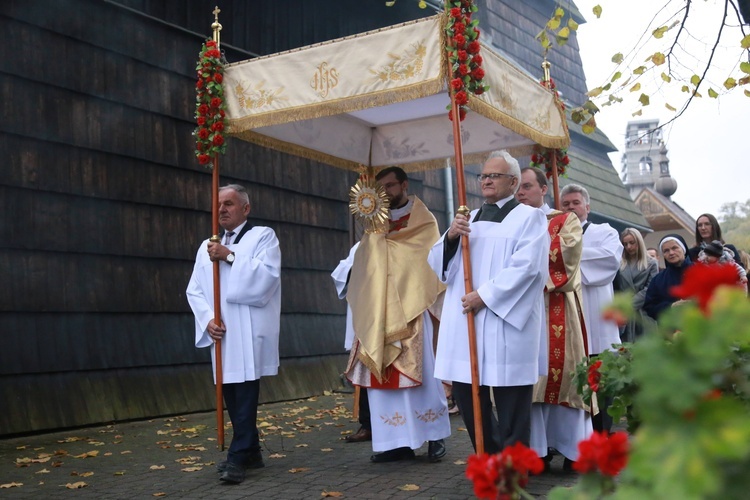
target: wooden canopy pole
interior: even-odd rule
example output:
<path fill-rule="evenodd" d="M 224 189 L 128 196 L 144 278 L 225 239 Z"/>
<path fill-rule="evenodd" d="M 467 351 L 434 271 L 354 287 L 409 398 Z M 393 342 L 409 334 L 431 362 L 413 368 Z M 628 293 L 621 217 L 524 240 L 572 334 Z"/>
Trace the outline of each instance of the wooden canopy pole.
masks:
<path fill-rule="evenodd" d="M 476 453 L 483 454 L 484 450 L 482 414 L 479 396 L 479 377 L 475 320 L 473 311 L 468 311 L 467 316 L 468 336 L 471 371 L 472 392 Z M 468 216 L 471 212 L 467 206 L 460 122 L 459 107 L 455 99 L 455 93 L 452 88 L 450 92 L 453 130 L 454 149 L 459 206 L 457 213 Z M 473 291 L 469 241 L 468 237 L 461 237 L 465 292 L 467 294 Z"/>
<path fill-rule="evenodd" d="M 221 452 L 225 449 L 223 387 L 222 340 L 215 340 L 215 365 L 217 433 L 218 445 Z M 217 152 L 213 157 L 212 188 L 212 235 L 209 241 L 220 244 L 219 227 L 219 204 L 218 200 L 219 182 L 219 158 Z M 217 260 L 213 262 L 214 321 L 217 326 L 222 326 L 221 311 L 220 270 L 220 262 Z M 219 50 L 221 25 L 218 21 L 219 10 L 218 5 L 213 12 L 215 19 L 211 26 L 213 30 L 213 39 L 217 44 L 217 50 Z"/>
<path fill-rule="evenodd" d="M 561 210 L 561 206 L 559 190 L 559 182 L 557 166 L 557 150 L 553 150 L 550 155 L 550 162 L 549 167 L 551 168 L 552 174 L 554 205 L 554 209 Z M 544 86 L 551 90 L 551 77 L 550 70 L 551 64 L 545 59 L 541 66 L 544 73 Z"/>

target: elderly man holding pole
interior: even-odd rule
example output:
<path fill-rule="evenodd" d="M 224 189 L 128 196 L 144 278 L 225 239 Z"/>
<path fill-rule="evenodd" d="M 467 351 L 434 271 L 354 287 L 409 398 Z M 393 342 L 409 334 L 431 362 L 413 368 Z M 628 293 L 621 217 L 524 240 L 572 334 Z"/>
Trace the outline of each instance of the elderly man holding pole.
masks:
<path fill-rule="evenodd" d="M 467 341 L 468 327 L 465 315 L 470 311 L 475 315 L 479 380 L 479 398 L 482 420 L 484 445 L 487 452 L 496 453 L 506 446 L 520 442 L 528 446 L 530 438 L 530 420 L 533 387 L 540 375 L 540 343 L 544 310 L 543 291 L 547 278 L 547 258 L 549 247 L 546 218 L 541 211 L 518 203 L 513 196 L 520 183 L 520 170 L 517 160 L 505 151 L 496 151 L 490 155 L 478 177 L 485 202 L 480 210 L 472 211 L 469 217 L 458 213 L 446 234 L 433 246 L 429 256 L 430 265 L 441 280 L 448 285 L 441 320 L 441 333 L 438 340 L 435 374 L 437 378 L 453 381 L 453 394 L 476 449 L 471 383 L 471 362 Z M 460 238 L 469 238 L 474 291 L 465 294 Z M 492 390 L 498 414 L 493 412 L 490 396 Z"/>

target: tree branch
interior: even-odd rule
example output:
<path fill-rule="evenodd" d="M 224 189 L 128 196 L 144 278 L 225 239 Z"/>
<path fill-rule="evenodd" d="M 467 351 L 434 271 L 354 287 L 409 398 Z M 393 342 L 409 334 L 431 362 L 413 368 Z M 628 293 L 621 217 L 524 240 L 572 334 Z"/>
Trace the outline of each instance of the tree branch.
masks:
<path fill-rule="evenodd" d="M 666 55 L 668 67 L 669 74 L 672 74 L 671 61 L 671 56 L 676 45 L 683 30 L 689 14 L 691 4 L 691 0 L 687 0 L 686 5 L 684 9 L 685 12 L 678 31 L 673 43 Z"/>

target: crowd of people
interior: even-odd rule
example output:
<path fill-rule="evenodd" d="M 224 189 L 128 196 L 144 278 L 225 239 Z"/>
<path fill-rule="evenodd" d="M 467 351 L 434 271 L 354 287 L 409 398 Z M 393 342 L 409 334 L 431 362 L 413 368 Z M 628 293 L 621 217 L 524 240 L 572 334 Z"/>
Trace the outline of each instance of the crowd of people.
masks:
<path fill-rule="evenodd" d="M 459 211 L 445 233 L 440 235 L 437 222 L 423 202 L 409 191 L 409 181 L 403 169 L 389 166 L 376 176 L 390 203 L 390 219 L 384 230 L 367 232 L 331 274 L 339 297 L 347 302 L 345 347 L 350 353 L 345 375 L 359 389 L 359 430 L 347 437 L 347 443 L 372 442 L 372 463 L 408 460 L 427 442 L 427 460 L 437 462 L 445 455 L 451 430 L 447 394 L 452 395 L 475 449 L 479 438 L 489 454 L 519 442 L 534 449 L 549 464 L 553 452 L 565 456 L 563 468 L 570 470 L 578 457 L 577 443 L 596 430 L 608 431 L 612 424 L 605 399 L 586 404 L 576 390 L 572 375 L 577 364 L 622 342 L 634 342 L 676 301 L 668 292 L 693 262 L 737 267 L 738 282 L 748 283 L 738 250 L 722 240 L 718 220 L 706 213 L 696 220 L 696 246 L 691 249 L 680 235 L 665 236 L 657 249 L 647 249 L 640 232 L 629 227 L 620 234 L 609 225 L 590 222 L 590 195 L 584 187 L 570 183 L 560 191 L 561 212 L 546 205 L 547 179 L 540 169 L 522 168 L 506 150 L 491 153 L 478 176 L 484 204 L 474 211 Z M 195 315 L 196 347 L 214 347 L 222 340 L 223 393 L 234 431 L 226 460 L 216 465 L 222 481 L 235 484 L 244 481 L 248 469 L 264 467 L 256 422 L 260 376 L 276 375 L 279 366 L 280 294 L 281 255 L 274 230 L 249 224 L 250 203 L 247 191 L 237 184 L 219 189 L 220 237 L 202 242 L 186 296 Z M 615 290 L 632 292 L 636 316 L 622 328 L 600 313 L 612 301 Z M 478 374 L 482 432 L 476 436 L 471 372 Z M 219 263 L 221 322 L 214 318 L 213 282 L 215 262 Z M 476 339 L 476 365 L 471 365 L 469 333 Z M 661 271 L 653 252 L 662 254 L 665 266 Z M 470 265 L 470 290 L 463 275 Z"/>

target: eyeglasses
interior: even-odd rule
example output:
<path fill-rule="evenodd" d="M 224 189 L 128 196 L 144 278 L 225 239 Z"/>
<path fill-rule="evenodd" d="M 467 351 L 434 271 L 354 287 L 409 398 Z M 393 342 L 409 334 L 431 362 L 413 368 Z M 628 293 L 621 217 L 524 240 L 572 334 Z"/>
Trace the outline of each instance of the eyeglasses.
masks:
<path fill-rule="evenodd" d="M 501 173 L 491 173 L 489 174 L 477 174 L 477 179 L 479 182 L 483 182 L 484 180 L 489 178 L 489 179 L 493 180 L 498 179 L 504 177 L 514 178 L 515 176 L 511 174 Z"/>

